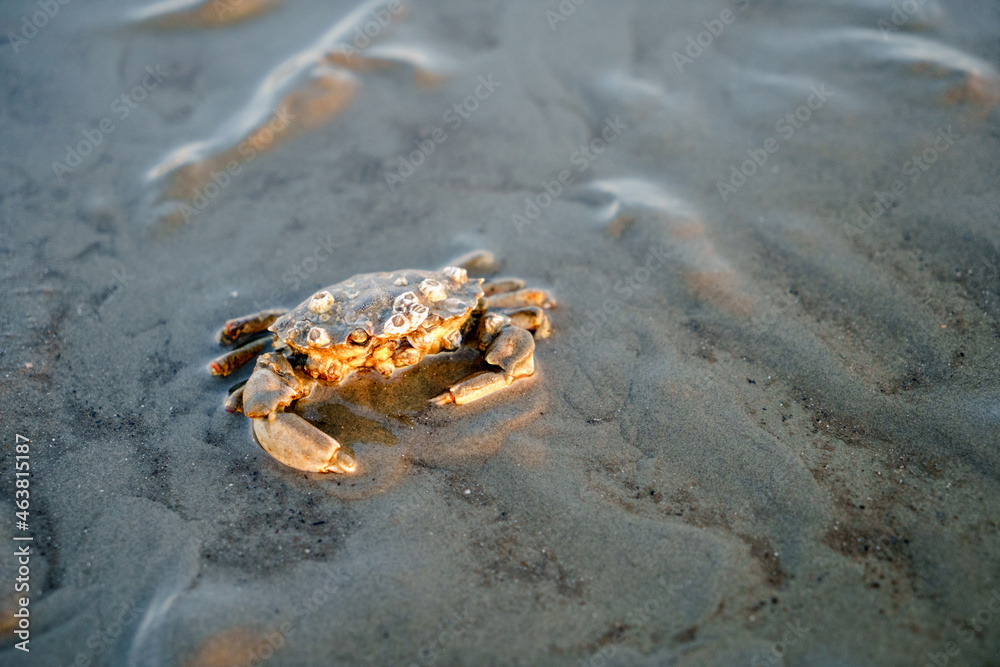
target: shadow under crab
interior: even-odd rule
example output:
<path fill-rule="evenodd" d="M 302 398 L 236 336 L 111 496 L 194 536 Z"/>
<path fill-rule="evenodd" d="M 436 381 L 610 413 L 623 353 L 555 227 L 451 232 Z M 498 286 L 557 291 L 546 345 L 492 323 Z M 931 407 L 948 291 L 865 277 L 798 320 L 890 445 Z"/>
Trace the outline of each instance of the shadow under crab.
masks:
<path fill-rule="evenodd" d="M 534 373 L 534 339 L 548 336 L 549 324 L 545 310 L 555 304 L 542 290 L 525 289 L 521 279 L 490 281 L 468 278 L 466 266 L 450 266 L 438 271 L 408 270 L 357 275 L 317 292 L 290 312 L 267 311 L 228 321 L 220 334 L 220 342 L 239 346 L 213 362 L 210 368 L 215 375 L 226 375 L 259 354 L 252 377 L 226 400 L 229 411 L 241 410 L 253 420 L 253 431 L 260 445 L 273 457 L 289 467 L 310 472 L 355 473 L 359 462 L 334 438 L 317 428 L 290 409 L 298 401 L 312 395 L 318 386 L 337 386 L 357 371 L 376 371 L 388 377 L 397 369 L 419 364 L 426 356 L 456 351 L 465 344 L 481 351 L 486 367 L 468 375 L 431 400 L 432 405 L 463 404 L 478 400 Z M 273 352 L 263 352 L 268 340 L 259 338 L 243 345 L 239 343 L 266 330 L 272 332 Z M 472 254 L 466 265 L 481 263 L 484 253 Z"/>

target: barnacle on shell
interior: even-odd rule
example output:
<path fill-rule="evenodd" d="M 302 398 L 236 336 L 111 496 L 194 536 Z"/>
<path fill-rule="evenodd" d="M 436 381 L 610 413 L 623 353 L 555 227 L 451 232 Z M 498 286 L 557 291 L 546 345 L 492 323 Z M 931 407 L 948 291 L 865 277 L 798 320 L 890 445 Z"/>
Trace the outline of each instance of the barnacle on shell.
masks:
<path fill-rule="evenodd" d="M 327 331 L 321 327 L 314 327 L 309 332 L 308 336 L 309 344 L 316 347 L 328 347 L 332 341 Z"/>
<path fill-rule="evenodd" d="M 424 296 L 429 300 L 433 302 L 441 301 L 447 299 L 447 293 L 444 287 L 439 281 L 432 279 L 426 279 L 419 284 L 419 289 Z"/>
<path fill-rule="evenodd" d="M 335 302 L 334 296 L 328 291 L 323 290 L 314 294 L 308 305 L 308 310 L 315 313 L 320 313 L 325 312 L 331 309 Z"/>

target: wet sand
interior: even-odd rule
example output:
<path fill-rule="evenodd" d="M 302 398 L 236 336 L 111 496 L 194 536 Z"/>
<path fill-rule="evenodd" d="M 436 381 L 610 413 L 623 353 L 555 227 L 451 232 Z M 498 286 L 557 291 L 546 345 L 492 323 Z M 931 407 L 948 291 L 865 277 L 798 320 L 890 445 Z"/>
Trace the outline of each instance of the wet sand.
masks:
<path fill-rule="evenodd" d="M 574 2 L 215 2 L 65 4 L 43 21 L 34 2 L 0 5 L 3 106 L 0 115 L 0 402 L 3 538 L 32 535 L 30 654 L 15 649 L 14 625 L 4 622 L 0 663 L 36 665 L 852 665 L 995 664 L 1000 651 L 1000 194 L 999 19 L 990 2 Z M 391 377 L 366 376 L 302 402 L 296 410 L 356 451 L 364 472 L 349 478 L 298 473 L 273 462 L 254 442 L 248 420 L 222 409 L 227 389 L 250 372 L 214 379 L 207 372 L 222 321 L 257 309 L 294 306 L 318 289 L 360 272 L 437 267 L 480 247 L 503 259 L 499 275 L 520 277 L 557 297 L 552 336 L 536 343 L 537 375 L 475 405 L 431 409 L 424 401 L 478 364 L 474 354 L 438 358 Z M 31 439 L 29 530 L 15 527 L 15 439 Z M 10 620 L 18 563 L 0 558 L 0 599 Z"/>

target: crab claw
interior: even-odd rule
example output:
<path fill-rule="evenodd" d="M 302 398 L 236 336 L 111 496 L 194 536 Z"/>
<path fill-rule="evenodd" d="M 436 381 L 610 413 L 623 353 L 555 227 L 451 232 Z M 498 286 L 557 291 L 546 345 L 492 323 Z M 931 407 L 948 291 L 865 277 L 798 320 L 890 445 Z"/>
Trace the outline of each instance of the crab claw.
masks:
<path fill-rule="evenodd" d="M 357 464 L 354 458 L 342 449 L 338 441 L 316 428 L 294 413 L 274 412 L 267 417 L 253 418 L 254 433 L 259 443 L 265 451 L 284 465 L 307 472 L 328 473 L 350 473 L 356 470 Z"/>
<path fill-rule="evenodd" d="M 253 430 L 258 442 L 265 451 L 284 465 L 307 472 L 332 473 L 350 473 L 356 470 L 357 464 L 352 456 L 341 450 L 341 444 L 297 415 L 284 411 L 292 402 L 310 394 L 315 384 L 315 380 L 295 371 L 286 358 L 280 354 L 264 354 L 259 357 L 254 371 L 244 387 L 242 401 L 244 414 L 253 419 Z"/>
<path fill-rule="evenodd" d="M 308 395 L 316 382 L 295 372 L 286 358 L 280 354 L 266 353 L 259 356 L 254 371 L 244 387 L 243 402 L 243 413 L 252 418 L 264 417 L 278 410 L 282 410 L 298 399 Z"/>

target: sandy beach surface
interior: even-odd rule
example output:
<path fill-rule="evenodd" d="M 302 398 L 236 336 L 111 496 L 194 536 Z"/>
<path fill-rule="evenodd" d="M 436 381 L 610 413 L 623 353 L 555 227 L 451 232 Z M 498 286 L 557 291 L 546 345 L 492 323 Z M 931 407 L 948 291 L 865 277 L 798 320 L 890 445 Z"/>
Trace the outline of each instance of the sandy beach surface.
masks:
<path fill-rule="evenodd" d="M 0 665 L 229 667 L 255 665 L 853 666 L 1000 665 L 1000 12 L 986 0 L 462 1 L 218 0 L 156 3 L 11 0 L 0 5 L 0 493 Z M 515 276 L 554 295 L 553 334 L 536 342 L 537 374 L 471 406 L 430 407 L 428 399 L 481 363 L 472 351 L 432 358 L 388 378 L 369 373 L 300 401 L 294 410 L 355 450 L 362 470 L 352 477 L 297 472 L 275 462 L 254 441 L 249 420 L 222 408 L 228 389 L 251 370 L 222 379 L 207 372 L 223 321 L 262 308 L 290 307 L 355 273 L 439 266 L 481 247 L 502 260 L 497 276 Z"/>

